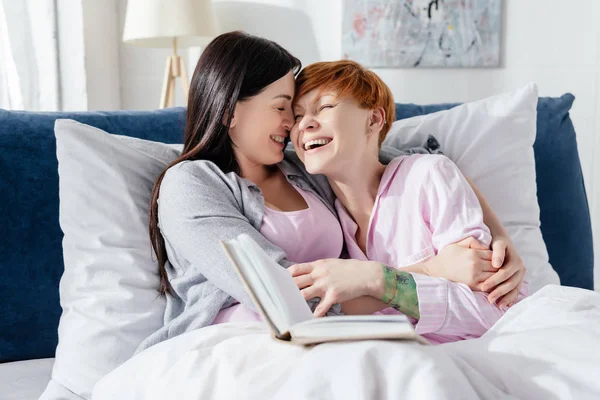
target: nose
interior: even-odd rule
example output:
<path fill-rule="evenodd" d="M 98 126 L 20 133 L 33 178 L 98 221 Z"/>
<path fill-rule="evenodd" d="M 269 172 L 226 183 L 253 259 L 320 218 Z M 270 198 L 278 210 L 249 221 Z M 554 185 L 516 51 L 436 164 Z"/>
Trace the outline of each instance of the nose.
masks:
<path fill-rule="evenodd" d="M 307 114 L 302 117 L 299 123 L 299 129 L 303 131 L 310 131 L 315 129 L 318 127 L 318 123 L 314 117 L 313 115 L 307 113 Z"/>
<path fill-rule="evenodd" d="M 290 132 L 294 124 L 294 116 L 292 111 L 287 109 L 284 113 L 284 115 L 282 123 L 287 132 Z"/>

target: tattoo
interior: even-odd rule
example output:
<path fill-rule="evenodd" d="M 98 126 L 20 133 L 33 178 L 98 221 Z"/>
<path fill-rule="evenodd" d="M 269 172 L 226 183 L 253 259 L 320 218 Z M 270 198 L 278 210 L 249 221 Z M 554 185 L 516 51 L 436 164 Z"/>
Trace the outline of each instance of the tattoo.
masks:
<path fill-rule="evenodd" d="M 384 280 L 384 291 L 380 300 L 389 305 L 396 310 L 416 319 L 420 319 L 420 315 L 418 297 L 415 280 L 411 274 L 407 272 L 397 270 L 386 265 L 382 265 Z"/>
<path fill-rule="evenodd" d="M 398 275 L 397 273 L 396 278 L 396 282 L 401 285 L 408 285 L 409 283 L 410 282 L 408 277 L 404 275 Z"/>

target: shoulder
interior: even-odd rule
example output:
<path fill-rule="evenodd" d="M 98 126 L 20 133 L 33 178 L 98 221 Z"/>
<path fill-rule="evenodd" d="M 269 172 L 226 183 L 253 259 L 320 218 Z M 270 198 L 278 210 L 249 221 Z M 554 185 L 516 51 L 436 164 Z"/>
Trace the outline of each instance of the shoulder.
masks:
<path fill-rule="evenodd" d="M 439 154 L 414 154 L 412 155 L 400 156 L 391 161 L 386 168 L 386 173 L 392 172 L 396 173 L 401 172 L 403 176 L 426 177 L 437 172 L 439 169 L 455 169 L 457 168 L 453 161 L 448 158 L 447 156 Z"/>
<path fill-rule="evenodd" d="M 169 168 L 165 174 L 164 180 L 181 180 L 198 178 L 201 179 L 213 179 L 218 178 L 222 179 L 225 175 L 221 169 L 213 162 L 206 160 L 189 160 L 187 161 L 183 161 Z"/>
<path fill-rule="evenodd" d="M 387 166 L 382 179 L 386 188 L 394 192 L 404 190 L 401 188 L 410 188 L 413 190 L 418 188 L 425 189 L 457 179 L 460 175 L 460 171 L 453 161 L 444 155 L 438 154 L 415 154 L 413 155 L 401 156 L 394 159 Z"/>
<path fill-rule="evenodd" d="M 232 196 L 240 192 L 240 188 L 239 177 L 234 173 L 225 173 L 213 162 L 206 160 L 193 160 L 191 161 L 183 161 L 169 168 L 166 172 L 161 183 L 160 190 L 160 197 L 187 197 L 194 196 L 198 198 L 209 196 L 219 198 L 227 195 Z"/>

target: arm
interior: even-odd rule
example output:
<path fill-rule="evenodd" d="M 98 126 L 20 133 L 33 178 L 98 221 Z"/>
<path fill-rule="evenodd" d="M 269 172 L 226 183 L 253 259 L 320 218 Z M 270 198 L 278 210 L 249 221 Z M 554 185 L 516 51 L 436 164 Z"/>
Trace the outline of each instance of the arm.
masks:
<path fill-rule="evenodd" d="M 366 291 L 368 295 L 352 299 L 342 303 L 342 310 L 344 314 L 351 315 L 366 315 L 374 313 L 390 307 L 399 312 L 418 320 L 420 315 L 416 285 L 413 275 L 403 268 L 395 269 L 383 266 L 376 262 L 367 261 L 368 265 L 364 265 L 363 268 L 372 270 L 373 279 L 368 279 Z M 414 269 L 420 269 L 420 267 Z"/>
<path fill-rule="evenodd" d="M 492 237 L 491 247 L 493 251 L 492 260 L 492 265 L 496 268 L 500 268 L 499 273 L 489 279 L 484 283 L 483 290 L 491 293 L 488 297 L 490 302 L 494 302 L 498 301 L 499 307 L 511 306 L 518 298 L 521 291 L 526 269 L 508 232 L 483 195 L 474 183 L 465 177 L 465 178 L 475 193 L 482 209 L 484 222 L 490 230 Z"/>
<path fill-rule="evenodd" d="M 470 236 L 475 238 L 485 245 L 489 245 L 491 239 L 488 228 L 483 222 L 483 213 L 475 194 L 464 177 L 454 163 L 444 157 L 430 169 L 428 181 L 423 185 L 422 200 L 424 215 L 429 215 L 428 220 L 432 234 L 433 245 L 438 251 L 450 244 Z M 479 337 L 498 320 L 504 311 L 488 301 L 486 293 L 473 291 L 466 285 L 417 274 L 412 274 L 416 282 L 420 309 L 420 319 L 416 327 L 419 333 L 434 333 L 464 338 Z M 524 297 L 525 293 L 521 293 L 520 299 Z"/>
<path fill-rule="evenodd" d="M 419 316 L 416 329 L 420 334 L 433 333 L 464 338 L 479 337 L 498 320 L 505 311 L 489 303 L 485 293 L 472 291 L 468 286 L 433 277 L 412 273 L 416 289 L 412 289 L 410 278 L 405 276 L 402 280 L 406 285 L 396 284 L 396 292 L 407 291 L 409 296 L 416 290 L 416 300 L 419 306 Z M 437 164 L 431 171 L 429 179 L 423 186 L 423 202 L 425 206 L 424 215 L 429 215 L 429 222 L 432 232 L 432 240 L 436 249 L 442 249 L 449 244 L 469 236 L 475 237 L 481 242 L 490 244 L 489 232 L 483 222 L 483 217 L 476 198 L 464 178 L 453 163 L 446 159 Z M 344 305 L 344 312 L 348 313 L 370 311 L 381 309 L 389 299 L 389 295 L 385 295 L 387 287 L 393 282 L 390 267 L 383 266 L 380 276 L 369 290 L 369 294 L 375 299 L 359 306 L 357 301 Z M 397 303 L 395 298 L 390 304 L 394 304 L 394 309 L 413 317 L 402 303 Z M 523 290 L 518 298 L 526 296 Z"/>
<path fill-rule="evenodd" d="M 412 318 L 416 324 L 416 332 L 420 334 L 434 333 L 440 335 L 458 337 L 463 339 L 481 337 L 504 313 L 506 309 L 500 309 L 487 301 L 486 294 L 481 292 L 473 292 L 467 286 L 432 277 L 410 273 L 379 264 L 379 277 L 373 280 L 368 290 L 369 295 L 353 299 L 342 303 L 343 314 L 354 315 L 363 315 L 375 313 L 385 309 L 387 315 L 392 311 L 404 314 Z M 519 298 L 525 298 L 525 293 L 521 292 Z M 374 272 L 376 267 L 371 265 L 370 267 Z"/>
<path fill-rule="evenodd" d="M 491 252 L 471 236 L 457 243 L 448 245 L 432 258 L 415 264 L 396 268 L 399 271 L 408 272 L 440 278 L 467 285 L 474 291 L 483 291 L 481 287 L 483 282 L 495 273 L 497 269 L 491 266 Z M 343 310 L 345 314 L 359 315 L 370 314 L 387 307 L 378 299 L 382 297 L 378 293 L 383 276 L 380 272 L 380 264 L 376 262 L 369 268 L 374 271 L 365 281 L 370 283 L 366 291 L 373 294 L 350 300 L 343 304 Z"/>
<path fill-rule="evenodd" d="M 464 178 L 468 183 L 475 194 L 482 210 L 483 216 L 483 221 L 490 231 L 492 238 L 499 237 L 507 238 L 510 237 L 507 231 L 481 192 L 473 182 L 466 177 Z"/>
<path fill-rule="evenodd" d="M 493 250 L 491 258 L 492 268 L 488 268 L 490 258 L 482 252 L 473 251 L 468 265 L 461 265 L 467 260 L 463 258 L 442 258 L 439 254 L 428 261 L 401 268 L 401 270 L 431 276 L 445 278 L 451 281 L 466 284 L 472 289 L 490 293 L 488 300 L 492 303 L 498 302 L 499 307 L 510 306 L 519 298 L 526 269 L 507 231 L 483 195 L 474 183 L 465 177 L 476 196 L 482 210 L 484 223 L 489 229 L 492 237 L 491 244 Z M 469 240 L 453 244 L 468 248 L 472 248 L 481 250 L 488 247 L 480 245 L 475 239 Z M 446 265 L 461 266 L 460 270 L 449 270 Z M 472 254 L 477 254 L 479 258 L 473 259 Z"/>
<path fill-rule="evenodd" d="M 483 282 L 498 270 L 491 265 L 492 253 L 488 248 L 472 237 L 468 237 L 456 243 L 449 244 L 442 249 L 434 256 L 425 261 L 420 262 L 410 265 L 396 268 L 399 270 L 446 279 L 454 282 L 463 283 L 475 290 L 483 291 L 481 288 Z"/>
<path fill-rule="evenodd" d="M 190 284 L 198 284 L 207 280 L 232 297 L 245 305 L 254 309 L 254 305 L 248 296 L 230 261 L 220 247 L 219 241 L 231 239 L 242 233 L 248 234 L 266 251 L 269 256 L 285 267 L 289 265 L 284 252 L 261 235 L 258 227 L 252 225 L 240 209 L 241 197 L 239 185 L 231 181 L 215 164 L 208 162 L 184 162 L 169 169 L 161 185 L 159 201 L 159 225 L 161 233 L 175 254 L 170 255 L 184 260 L 183 264 L 189 265 L 189 270 L 181 271 L 174 268 L 176 279 L 190 280 Z M 184 298 L 187 293 L 177 293 Z"/>

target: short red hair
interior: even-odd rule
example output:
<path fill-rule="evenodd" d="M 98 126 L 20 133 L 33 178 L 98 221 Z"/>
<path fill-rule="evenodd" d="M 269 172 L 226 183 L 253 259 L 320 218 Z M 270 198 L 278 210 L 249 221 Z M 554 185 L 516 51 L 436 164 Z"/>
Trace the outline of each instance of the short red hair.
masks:
<path fill-rule="evenodd" d="M 380 147 L 395 119 L 395 103 L 390 89 L 377 74 L 367 69 L 358 63 L 350 60 L 341 60 L 332 62 L 318 62 L 307 66 L 300 72 L 296 79 L 296 99 L 316 89 L 321 93 L 326 90 L 331 90 L 337 92 L 339 96 L 348 95 L 356 99 L 361 107 L 367 109 L 383 108 L 385 112 L 385 123 L 379 135 L 379 145 Z"/>

